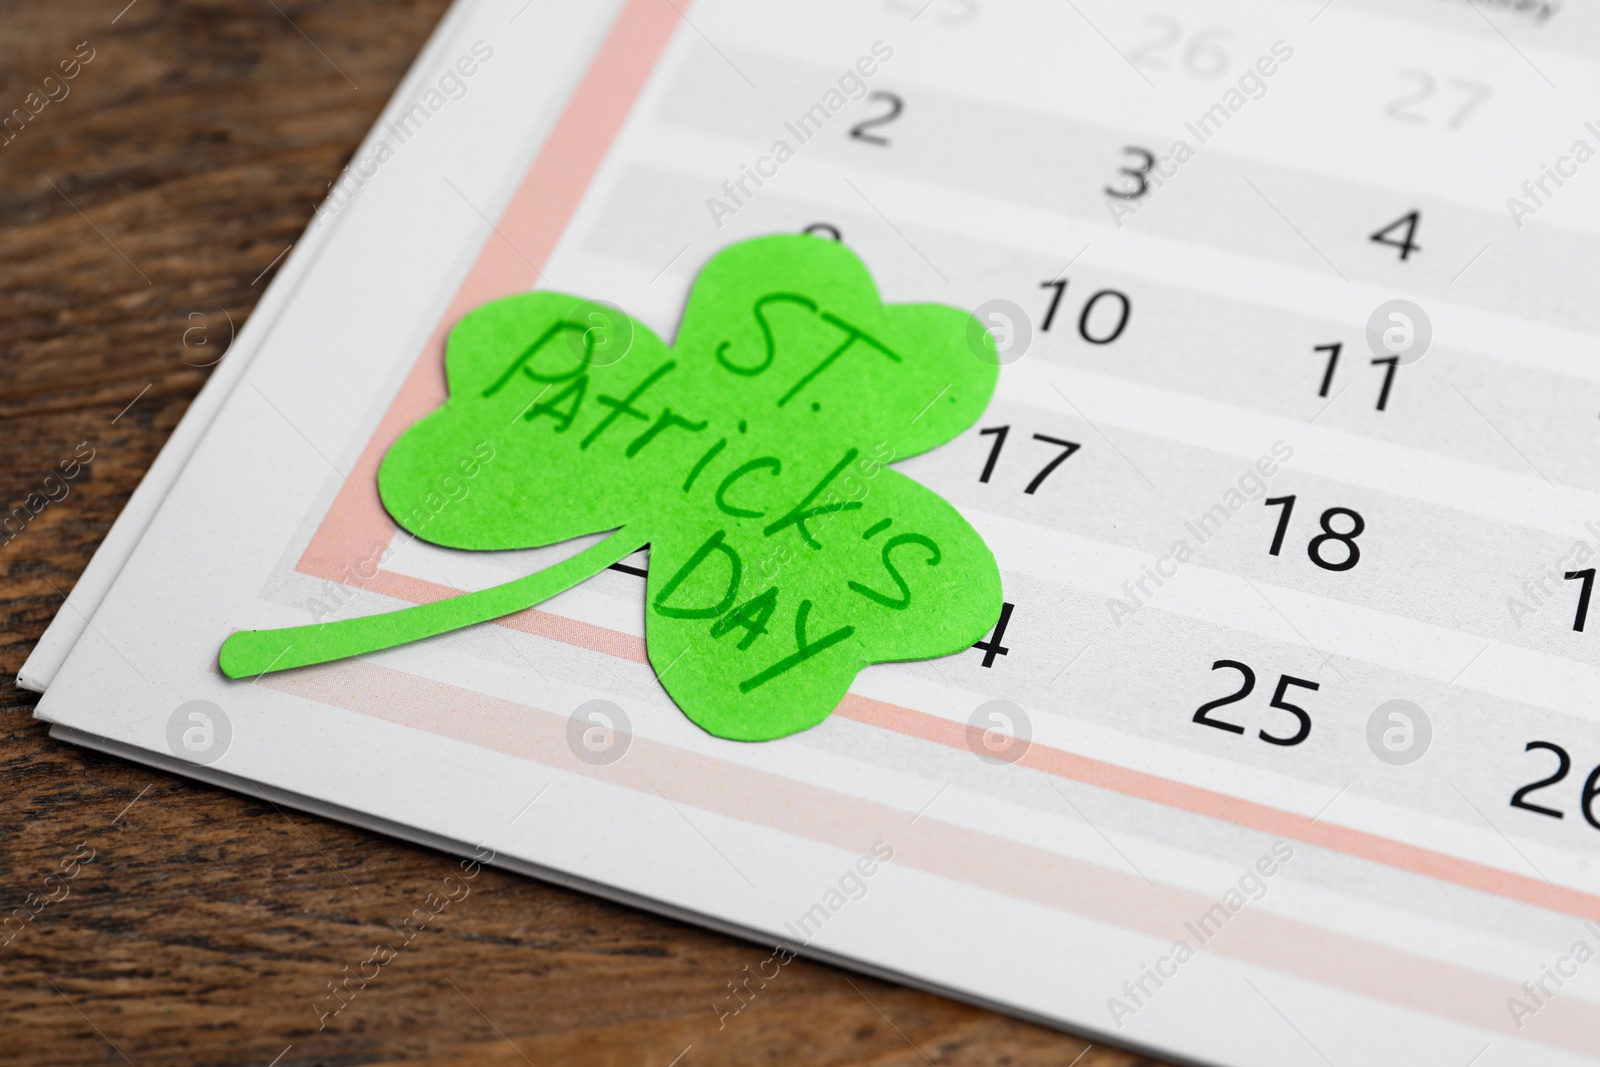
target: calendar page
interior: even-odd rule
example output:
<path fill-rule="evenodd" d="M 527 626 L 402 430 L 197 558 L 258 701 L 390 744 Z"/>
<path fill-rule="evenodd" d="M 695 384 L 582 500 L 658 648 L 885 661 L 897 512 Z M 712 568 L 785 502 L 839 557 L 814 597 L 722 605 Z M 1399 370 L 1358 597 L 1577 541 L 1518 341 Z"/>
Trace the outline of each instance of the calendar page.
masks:
<path fill-rule="evenodd" d="M 317 248 L 274 293 L 238 367 L 104 597 L 61 625 L 83 630 L 38 709 L 67 734 L 240 783 L 732 931 L 774 947 L 886 975 L 1125 1046 L 1215 1065 L 1600 1063 L 1600 612 L 1589 618 L 1600 547 L 1600 165 L 1600 12 L 1572 0 L 1069 0 L 629 0 L 562 12 L 498 1 L 458 5 L 310 225 Z M 961 437 L 913 458 L 877 457 L 954 505 L 998 561 L 1004 602 L 991 633 L 958 655 L 868 667 L 825 722 L 778 741 L 731 742 L 702 731 L 673 704 L 645 653 L 647 548 L 537 607 L 373 655 L 231 681 L 218 672 L 218 648 L 232 631 L 340 621 L 489 588 L 574 556 L 598 536 L 527 551 L 454 552 L 399 531 L 378 497 L 378 463 L 406 429 L 445 401 L 444 340 L 464 313 L 530 289 L 574 294 L 622 308 L 670 343 L 697 273 L 722 249 L 777 232 L 846 245 L 892 303 L 941 303 L 972 312 L 1000 369 L 992 403 Z M 435 510 L 469 506 L 475 477 L 519 443 L 515 424 L 462 459 Z M 708 993 L 707 1020 L 733 1026 L 757 990 L 748 979 Z"/>

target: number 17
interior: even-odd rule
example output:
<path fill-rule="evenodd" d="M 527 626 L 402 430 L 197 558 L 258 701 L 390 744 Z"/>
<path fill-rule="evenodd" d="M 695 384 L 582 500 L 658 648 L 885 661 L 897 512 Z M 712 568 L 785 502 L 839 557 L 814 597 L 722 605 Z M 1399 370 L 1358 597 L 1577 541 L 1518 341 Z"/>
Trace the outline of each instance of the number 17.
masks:
<path fill-rule="evenodd" d="M 1053 471 L 1064 461 L 1081 448 L 1080 444 L 1041 434 L 1034 434 L 1032 439 L 1061 447 L 1062 451 L 1042 468 L 1028 484 L 1023 491 L 1025 495 L 1033 495 Z M 980 436 L 995 436 L 995 441 L 979 478 L 980 483 L 988 483 L 998 460 L 1011 427 L 1007 425 L 981 429 Z"/>

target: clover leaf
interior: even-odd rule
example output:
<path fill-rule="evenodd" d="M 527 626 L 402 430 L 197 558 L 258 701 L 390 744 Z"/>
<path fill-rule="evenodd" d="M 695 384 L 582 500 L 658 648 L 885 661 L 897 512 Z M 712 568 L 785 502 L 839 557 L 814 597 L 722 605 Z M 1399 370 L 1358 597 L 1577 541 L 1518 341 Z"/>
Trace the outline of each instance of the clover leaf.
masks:
<path fill-rule="evenodd" d="M 551 291 L 493 301 L 465 316 L 451 333 L 445 358 L 450 400 L 410 428 L 388 451 L 378 475 L 383 504 L 400 525 L 432 544 L 475 550 L 532 548 L 608 531 L 610 536 L 561 563 L 491 589 L 383 615 L 229 637 L 219 657 L 224 674 L 241 677 L 374 651 L 523 610 L 649 545 L 645 632 L 648 656 L 667 692 L 688 717 L 715 736 L 750 741 L 782 737 L 819 723 L 837 706 L 860 668 L 872 663 L 936 657 L 966 649 L 991 629 L 1002 607 L 998 568 L 982 537 L 940 496 L 885 465 L 950 441 L 977 420 L 998 377 L 992 351 L 974 352 L 969 337 L 987 337 L 962 310 L 932 304 L 884 305 L 864 265 L 842 244 L 808 236 L 774 236 L 731 245 L 711 260 L 697 278 L 672 347 L 619 311 Z M 440 489 L 485 442 L 494 450 L 459 505 L 440 506 Z"/>

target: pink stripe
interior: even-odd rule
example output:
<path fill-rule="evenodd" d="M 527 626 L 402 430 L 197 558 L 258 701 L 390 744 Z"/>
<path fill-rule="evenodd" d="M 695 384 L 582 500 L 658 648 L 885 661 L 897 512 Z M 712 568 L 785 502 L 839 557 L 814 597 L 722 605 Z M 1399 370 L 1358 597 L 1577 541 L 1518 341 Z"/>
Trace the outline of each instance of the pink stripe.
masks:
<path fill-rule="evenodd" d="M 388 544 L 396 529 L 378 498 L 376 476 L 383 455 L 406 428 L 441 405 L 447 396 L 442 355 L 448 332 L 462 315 L 485 302 L 532 288 L 582 199 L 678 24 L 678 12 L 668 0 L 631 0 L 619 16 L 473 266 L 439 323 L 297 565 L 298 570 L 339 580 L 338 572 L 371 557 L 374 545 Z"/>
<path fill-rule="evenodd" d="M 1302 815 L 1034 743 L 1027 748 L 1018 765 L 1134 797 L 1320 847 L 1472 889 L 1586 919 L 1600 919 L 1600 897 L 1365 832 L 1326 823 Z M 849 694 L 835 713 L 853 720 L 958 749 L 967 749 L 967 725 Z"/>
<path fill-rule="evenodd" d="M 654 796 L 658 791 L 675 802 L 852 851 L 865 852 L 879 839 L 895 847 L 895 863 L 1029 902 L 1170 941 L 1181 939 L 1197 948 L 1201 940 L 1185 925 L 1196 923 L 1219 902 L 1212 897 L 1176 887 L 1153 887 L 1141 878 L 999 837 L 650 740 L 635 735 L 624 758 L 605 768 L 581 763 L 565 745 L 567 717 L 409 674 L 354 661 L 265 676 L 258 683 L 288 694 L 460 741 Z M 1232 914 L 1204 947 L 1235 959 L 1475 1026 L 1591 1055 L 1600 1044 L 1600 1014 L 1590 1002 L 1567 996 L 1549 1003 L 1518 1032 L 1505 1005 L 1522 990 L 1505 980 L 1246 907 Z M 1137 974 L 1107 976 L 1107 996 L 1117 993 L 1114 983 Z"/>
<path fill-rule="evenodd" d="M 1489 894 L 1589 920 L 1600 920 L 1600 896 L 1561 886 L 1359 830 L 1316 821 L 1309 817 L 1036 743 L 1027 748 L 1018 765 L 1088 785 L 1319 847 Z M 647 663 L 642 638 L 530 608 L 494 623 L 549 639 L 639 663 Z M 905 707 L 850 694 L 842 701 L 835 714 L 871 726 L 956 749 L 968 749 L 967 725 Z M 415 603 L 429 602 L 461 594 L 461 590 L 382 570 L 363 587 Z M 317 576 L 338 580 L 338 575 L 309 571 Z"/>

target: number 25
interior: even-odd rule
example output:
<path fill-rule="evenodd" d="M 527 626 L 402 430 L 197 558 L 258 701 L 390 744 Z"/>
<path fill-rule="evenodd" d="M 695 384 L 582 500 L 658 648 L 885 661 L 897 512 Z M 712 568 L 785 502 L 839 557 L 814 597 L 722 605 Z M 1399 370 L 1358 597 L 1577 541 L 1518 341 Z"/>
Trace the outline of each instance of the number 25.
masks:
<path fill-rule="evenodd" d="M 1211 670 L 1228 669 L 1238 671 L 1242 677 L 1243 684 L 1235 693 L 1199 706 L 1191 719 L 1195 723 L 1242 735 L 1246 732 L 1244 726 L 1211 717 L 1209 713 L 1221 707 L 1244 700 L 1253 690 L 1256 680 L 1255 672 L 1246 664 L 1232 660 L 1217 660 Z M 1286 737 L 1268 734 L 1265 730 L 1258 730 L 1259 739 L 1272 744 L 1287 747 L 1300 744 L 1308 738 L 1312 727 L 1311 718 L 1305 710 L 1284 700 L 1288 688 L 1292 685 L 1315 691 L 1320 688 L 1318 683 L 1285 675 L 1281 675 L 1269 707 L 1289 712 L 1297 720 L 1298 728 L 1294 734 Z"/>

